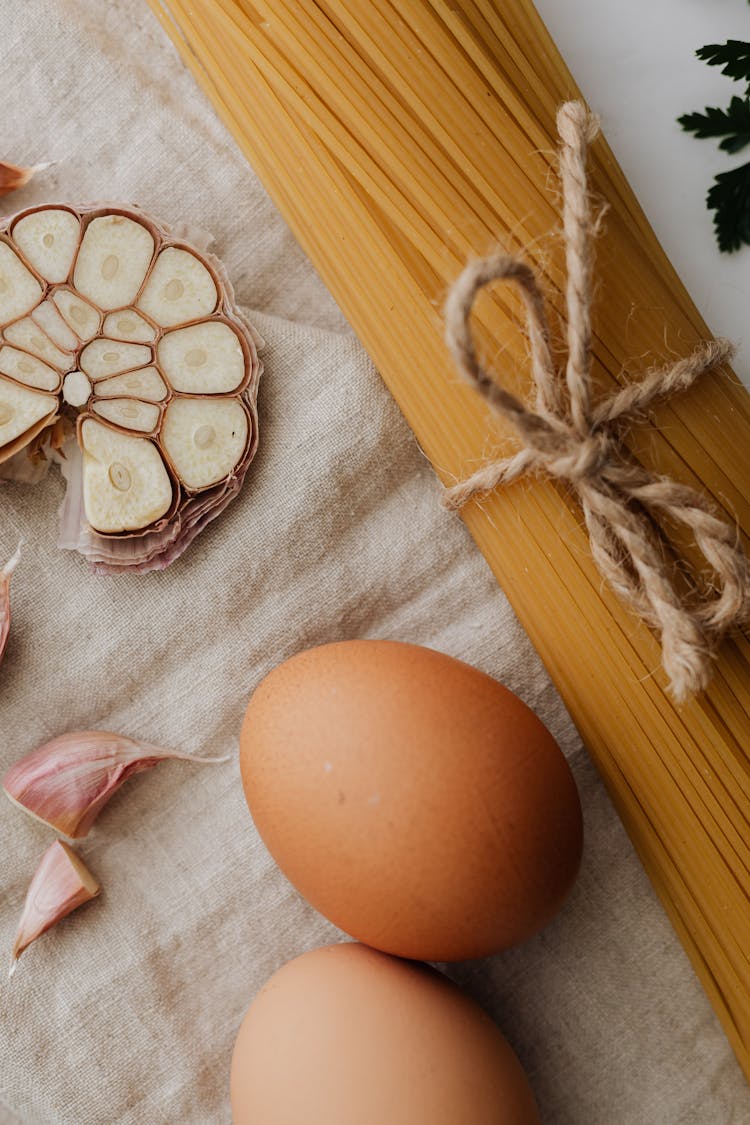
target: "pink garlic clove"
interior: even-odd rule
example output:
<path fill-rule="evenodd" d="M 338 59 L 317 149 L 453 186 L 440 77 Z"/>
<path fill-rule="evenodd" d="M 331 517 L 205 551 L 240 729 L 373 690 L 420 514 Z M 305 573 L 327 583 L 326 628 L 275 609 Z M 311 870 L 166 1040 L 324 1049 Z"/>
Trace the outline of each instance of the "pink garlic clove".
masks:
<path fill-rule="evenodd" d="M 12 952 L 12 958 L 9 976 L 13 974 L 19 957 L 31 943 L 79 906 L 100 894 L 100 886 L 81 860 L 66 843 L 56 840 L 45 852 L 33 877 L 27 893 Z"/>
<path fill-rule="evenodd" d="M 0 663 L 3 658 L 10 630 L 11 618 L 10 591 L 10 579 L 21 557 L 21 547 L 20 543 L 14 554 L 5 566 L 0 572 Z"/>
<path fill-rule="evenodd" d="M 0 162 L 0 196 L 8 194 L 25 186 L 37 172 L 49 167 L 49 163 L 43 163 L 28 167 L 18 166 L 5 162 Z"/>
<path fill-rule="evenodd" d="M 8 770 L 3 779 L 3 787 L 9 799 L 31 815 L 70 839 L 85 837 L 102 808 L 130 776 L 156 766 L 161 760 L 170 758 L 203 763 L 225 762 L 229 758 L 199 758 L 131 739 L 119 734 L 101 731 L 76 731 L 54 738 L 23 757 Z"/>

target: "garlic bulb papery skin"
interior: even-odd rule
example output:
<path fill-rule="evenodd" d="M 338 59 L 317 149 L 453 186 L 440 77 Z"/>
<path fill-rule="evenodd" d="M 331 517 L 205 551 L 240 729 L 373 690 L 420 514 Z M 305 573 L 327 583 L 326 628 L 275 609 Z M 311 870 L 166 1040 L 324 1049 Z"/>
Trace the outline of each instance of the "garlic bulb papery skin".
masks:
<path fill-rule="evenodd" d="M 138 741 L 116 733 L 101 731 L 76 731 L 57 736 L 26 755 L 9 768 L 3 779 L 3 789 L 10 800 L 24 811 L 71 840 L 85 837 L 103 807 L 130 776 L 152 768 L 165 758 L 212 764 L 224 762 L 229 758 L 201 758 Z"/>
<path fill-rule="evenodd" d="M 61 546 L 80 551 L 98 572 L 162 570 L 178 557 L 197 534 L 237 495 L 258 444 L 257 391 L 262 368 L 257 351 L 261 339 L 236 306 L 232 287 L 220 262 L 135 208 L 112 205 L 75 207 L 62 204 L 32 208 L 0 221 L 0 477 L 5 463 L 16 480 L 20 450 L 39 457 L 40 442 L 59 420 L 75 430 L 78 452 L 66 473 L 68 492 L 62 511 Z"/>
<path fill-rule="evenodd" d="M 98 895 L 101 889 L 95 878 L 68 844 L 57 839 L 45 852 L 33 877 L 27 893 L 13 948 L 9 976 L 13 975 L 19 957 L 30 944 L 75 909 Z"/>
<path fill-rule="evenodd" d="M 21 545 L 20 543 L 14 554 L 0 572 L 0 664 L 2 661 L 9 636 L 11 621 L 10 580 L 21 558 Z"/>

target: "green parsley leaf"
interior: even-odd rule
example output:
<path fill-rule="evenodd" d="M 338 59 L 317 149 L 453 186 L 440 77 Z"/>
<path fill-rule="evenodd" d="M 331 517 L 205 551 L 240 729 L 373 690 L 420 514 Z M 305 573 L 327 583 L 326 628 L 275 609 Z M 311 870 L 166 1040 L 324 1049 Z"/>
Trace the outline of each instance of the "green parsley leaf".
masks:
<path fill-rule="evenodd" d="M 727 74 L 737 82 L 745 80 L 750 81 L 750 43 L 743 43 L 741 39 L 729 39 L 724 43 L 709 43 L 704 47 L 699 47 L 695 54 L 710 66 L 722 66 L 722 74 Z M 750 96 L 750 85 L 747 90 Z"/>
<path fill-rule="evenodd" d="M 709 44 L 695 51 L 698 57 L 712 66 L 721 66 L 723 74 L 734 80 L 748 82 L 744 96 L 733 96 L 727 108 L 706 107 L 704 112 L 695 112 L 682 115 L 678 120 L 683 129 L 699 138 L 721 138 L 719 148 L 733 155 L 750 144 L 750 43 L 730 38 L 724 43 Z M 714 225 L 719 249 L 723 252 L 734 252 L 744 243 L 750 245 L 750 162 L 731 170 L 717 174 L 707 196 L 708 209 L 714 212 Z"/>
<path fill-rule="evenodd" d="M 697 50 L 696 55 L 710 65 L 717 66 L 724 64 L 721 72 L 735 80 L 746 80 L 750 83 L 750 43 L 731 39 L 723 44 L 709 44 Z"/>
<path fill-rule="evenodd" d="M 705 113 L 697 112 L 683 115 L 678 120 L 684 130 L 695 133 L 697 138 L 716 137 L 725 137 L 720 145 L 721 149 L 730 153 L 739 152 L 750 140 L 750 97 L 743 98 L 733 96 L 726 111 L 716 107 L 706 107 Z"/>
<path fill-rule="evenodd" d="M 715 176 L 714 183 L 707 195 L 707 204 L 710 210 L 715 211 L 714 224 L 720 251 L 731 252 L 738 250 L 743 243 L 750 244 L 750 162 L 739 167 Z"/>

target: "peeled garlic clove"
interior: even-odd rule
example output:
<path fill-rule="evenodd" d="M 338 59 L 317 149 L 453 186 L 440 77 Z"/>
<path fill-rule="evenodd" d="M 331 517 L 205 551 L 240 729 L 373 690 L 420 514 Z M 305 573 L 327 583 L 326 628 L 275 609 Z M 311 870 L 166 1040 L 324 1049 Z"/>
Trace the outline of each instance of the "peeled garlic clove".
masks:
<path fill-rule="evenodd" d="M 67 279 L 77 250 L 80 236 L 80 219 L 69 210 L 60 208 L 45 208 L 28 213 L 12 227 L 13 240 L 31 266 L 48 281 L 58 283 Z"/>
<path fill-rule="evenodd" d="M 14 972 L 18 958 L 31 943 L 78 907 L 97 896 L 101 889 L 95 878 L 68 844 L 57 839 L 45 852 L 29 886 L 13 948 L 10 975 Z"/>
<path fill-rule="evenodd" d="M 0 162 L 0 196 L 4 195 L 24 187 L 36 173 L 48 167 L 50 163 L 43 163 L 32 166 L 18 166 L 5 162 Z"/>
<path fill-rule="evenodd" d="M 20 543 L 15 553 L 0 572 L 0 662 L 2 661 L 7 643 L 11 624 L 10 585 L 10 579 L 21 557 L 21 546 Z"/>
<path fill-rule="evenodd" d="M 99 731 L 65 733 L 45 743 L 18 761 L 3 777 L 3 788 L 12 802 L 70 839 L 85 837 L 98 814 L 121 785 L 133 774 L 152 768 L 164 759 L 176 759 L 204 763 L 224 762 L 227 758 L 200 758 L 137 741 L 115 733 Z"/>

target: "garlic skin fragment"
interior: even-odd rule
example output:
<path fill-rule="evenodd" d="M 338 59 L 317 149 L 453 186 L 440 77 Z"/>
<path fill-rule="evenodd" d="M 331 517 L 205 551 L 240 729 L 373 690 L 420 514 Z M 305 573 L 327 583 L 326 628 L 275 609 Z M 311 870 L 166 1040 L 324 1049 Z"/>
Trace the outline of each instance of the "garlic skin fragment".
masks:
<path fill-rule="evenodd" d="M 113 795 L 131 775 L 150 769 L 166 758 L 203 763 L 222 763 L 228 758 L 200 758 L 131 739 L 116 733 L 101 731 L 79 731 L 57 736 L 23 757 L 10 768 L 3 779 L 3 788 L 10 800 L 31 815 L 70 839 L 79 839 L 86 836 L 99 813 Z"/>
<path fill-rule="evenodd" d="M 45 852 L 33 877 L 27 893 L 12 952 L 12 958 L 9 976 L 13 974 L 18 958 L 31 943 L 78 907 L 100 894 L 101 887 L 82 861 L 69 845 L 57 839 Z"/>
<path fill-rule="evenodd" d="M 11 616 L 10 593 L 10 579 L 20 560 L 21 554 L 21 545 L 20 543 L 14 554 L 0 572 L 0 664 L 2 661 L 10 632 Z"/>

